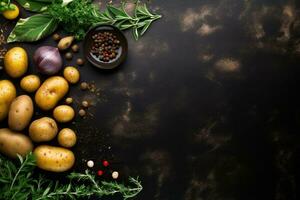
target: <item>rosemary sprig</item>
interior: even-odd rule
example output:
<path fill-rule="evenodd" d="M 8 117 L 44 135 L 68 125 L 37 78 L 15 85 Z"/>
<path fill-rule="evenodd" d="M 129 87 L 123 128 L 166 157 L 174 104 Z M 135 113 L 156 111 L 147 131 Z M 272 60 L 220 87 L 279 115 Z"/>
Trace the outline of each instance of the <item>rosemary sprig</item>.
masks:
<path fill-rule="evenodd" d="M 36 164 L 34 156 L 31 152 L 24 159 L 19 155 L 19 160 L 20 164 L 17 167 L 16 163 L 6 159 L 0 155 L 0 200 L 5 200 L 9 199 L 14 200 L 48 200 L 71 199 L 76 199 L 81 198 L 88 199 L 92 196 L 97 196 L 99 197 L 113 195 L 119 193 L 125 199 L 131 198 L 139 194 L 143 188 L 140 181 L 134 178 L 129 178 L 130 185 L 125 186 L 123 183 L 99 181 L 89 171 L 85 171 L 85 173 L 71 173 L 68 177 L 70 181 L 68 184 L 61 184 L 60 182 L 46 179 L 42 176 L 35 177 L 33 174 L 33 170 Z"/>

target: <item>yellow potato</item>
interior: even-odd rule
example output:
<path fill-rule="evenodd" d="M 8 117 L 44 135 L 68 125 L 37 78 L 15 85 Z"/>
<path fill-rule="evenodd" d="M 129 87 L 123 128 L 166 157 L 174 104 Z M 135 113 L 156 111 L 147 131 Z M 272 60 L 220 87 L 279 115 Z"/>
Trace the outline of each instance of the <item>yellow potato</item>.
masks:
<path fill-rule="evenodd" d="M 62 77 L 58 76 L 55 76 L 48 78 L 41 86 L 37 91 L 35 95 L 35 101 L 38 106 L 43 110 L 49 110 L 55 107 L 58 102 L 67 94 L 69 87 L 68 82 Z"/>
<path fill-rule="evenodd" d="M 8 122 L 9 128 L 16 131 L 20 131 L 27 127 L 30 122 L 34 112 L 33 103 L 31 99 L 28 95 L 21 95 L 14 99 L 12 103 L 11 104 L 8 116 Z"/>
<path fill-rule="evenodd" d="M 0 121 L 1 121 L 7 117 L 9 109 L 11 103 L 14 99 L 16 96 L 16 89 L 12 82 L 11 82 L 8 80 L 0 80 Z"/>
<path fill-rule="evenodd" d="M 55 120 L 61 123 L 65 123 L 70 121 L 74 118 L 75 114 L 75 113 L 72 107 L 71 107 L 67 105 L 60 105 L 55 108 L 53 112 L 53 117 L 54 115 Z"/>
<path fill-rule="evenodd" d="M 68 128 L 65 128 L 61 130 L 58 134 L 58 142 L 61 146 L 69 148 L 74 146 L 76 144 L 77 138 L 75 133 L 72 129 Z"/>
<path fill-rule="evenodd" d="M 78 82 L 80 78 L 80 74 L 78 70 L 75 67 L 69 66 L 65 68 L 63 72 L 64 77 L 69 83 L 74 84 Z"/>
<path fill-rule="evenodd" d="M 47 117 L 43 117 L 34 121 L 30 124 L 29 131 L 29 135 L 31 139 L 35 142 L 43 142 L 52 140 L 57 135 L 58 129 L 56 122 L 51 118 Z"/>
<path fill-rule="evenodd" d="M 15 78 L 21 77 L 27 71 L 28 65 L 28 57 L 26 52 L 23 48 L 19 47 L 14 47 L 11 49 L 5 54 L 4 59 L 4 67 L 6 71 L 6 72 L 10 77 Z"/>
<path fill-rule="evenodd" d="M 36 91 L 40 86 L 40 78 L 38 76 L 34 75 L 29 75 L 22 78 L 22 79 L 20 83 L 21 88 L 25 91 L 31 93 Z"/>
<path fill-rule="evenodd" d="M 26 135 L 11 131 L 11 130 L 7 128 L 2 128 L 4 129 L 0 129 L 0 152 L 12 158 L 17 158 L 17 154 L 21 155 L 23 157 L 28 153 L 32 151 L 33 147 L 33 145 L 30 139 Z"/>
<path fill-rule="evenodd" d="M 75 157 L 72 151 L 69 150 L 61 147 L 57 147 L 46 145 L 42 145 L 35 148 L 34 153 L 37 162 L 37 166 L 41 169 L 48 171 L 55 172 L 63 172 L 68 170 L 74 165 L 75 161 Z"/>

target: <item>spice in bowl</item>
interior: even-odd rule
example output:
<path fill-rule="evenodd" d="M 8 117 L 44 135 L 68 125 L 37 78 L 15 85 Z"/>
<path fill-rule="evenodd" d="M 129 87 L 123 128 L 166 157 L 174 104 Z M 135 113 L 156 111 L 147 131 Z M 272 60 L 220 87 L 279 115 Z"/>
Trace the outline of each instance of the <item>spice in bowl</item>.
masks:
<path fill-rule="evenodd" d="M 108 31 L 103 31 L 105 32 L 101 32 L 95 33 L 92 37 L 93 41 L 91 49 L 91 53 L 93 57 L 102 62 L 112 62 L 116 60 L 120 53 L 120 40 L 118 40 L 117 36 L 112 33 L 114 32 Z"/>

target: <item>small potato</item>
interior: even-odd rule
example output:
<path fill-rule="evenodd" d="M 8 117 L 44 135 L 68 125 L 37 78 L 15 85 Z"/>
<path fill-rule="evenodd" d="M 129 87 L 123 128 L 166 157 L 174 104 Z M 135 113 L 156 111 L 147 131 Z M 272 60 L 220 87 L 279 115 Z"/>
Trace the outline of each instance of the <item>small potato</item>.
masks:
<path fill-rule="evenodd" d="M 12 82 L 11 82 L 8 80 L 0 80 L 0 121 L 4 120 L 7 117 L 10 105 L 15 98 L 16 96 L 16 89 Z"/>
<path fill-rule="evenodd" d="M 19 47 L 13 47 L 5 54 L 4 59 L 4 66 L 5 70 L 10 77 L 15 78 L 21 77 L 27 70 L 28 66 L 28 57 L 26 52 L 23 48 Z"/>
<path fill-rule="evenodd" d="M 69 83 L 74 84 L 78 82 L 80 78 L 80 74 L 78 70 L 75 67 L 69 66 L 65 68 L 63 72 L 64 77 Z"/>
<path fill-rule="evenodd" d="M 71 107 L 67 105 L 60 105 L 55 108 L 53 112 L 53 117 L 54 115 L 55 120 L 61 123 L 65 123 L 70 121 L 74 118 L 75 114 L 75 113 L 72 107 Z"/>
<path fill-rule="evenodd" d="M 43 117 L 32 122 L 29 128 L 29 135 L 31 139 L 35 142 L 43 142 L 52 140 L 57 135 L 58 129 L 56 122 L 51 118 L 47 117 Z"/>
<path fill-rule="evenodd" d="M 48 171 L 55 172 L 63 172 L 68 170 L 74 165 L 75 161 L 75 157 L 72 151 L 69 150 L 61 147 L 57 147 L 46 145 L 42 145 L 35 148 L 34 153 L 37 162 L 37 166 L 41 169 Z"/>
<path fill-rule="evenodd" d="M 9 113 L 8 116 L 8 122 L 9 128 L 16 131 L 20 131 L 27 127 L 30 122 L 34 112 L 33 103 L 31 99 L 28 95 L 22 95 L 15 98 L 10 107 Z"/>
<path fill-rule="evenodd" d="M 76 144 L 77 138 L 75 132 L 71 129 L 67 128 L 65 128 L 61 130 L 58 134 L 58 142 L 61 146 L 69 148 L 74 146 Z"/>
<path fill-rule="evenodd" d="M 17 154 L 21 155 L 23 157 L 28 153 L 32 151 L 33 147 L 33 145 L 31 141 L 28 136 L 25 135 L 20 133 L 14 132 L 7 128 L 2 128 L 4 129 L 0 129 L 0 152 L 4 154 L 9 157 L 13 158 L 17 158 Z"/>
<path fill-rule="evenodd" d="M 29 75 L 22 78 L 22 79 L 20 83 L 21 88 L 25 91 L 29 93 L 35 92 L 40 86 L 40 78 L 38 76 L 34 75 Z"/>
<path fill-rule="evenodd" d="M 68 82 L 62 77 L 58 76 L 54 76 L 49 78 L 41 85 L 41 86 L 37 91 L 35 95 L 35 101 L 39 108 L 43 110 L 49 110 L 55 107 L 58 102 L 65 96 L 68 91 L 69 87 Z"/>

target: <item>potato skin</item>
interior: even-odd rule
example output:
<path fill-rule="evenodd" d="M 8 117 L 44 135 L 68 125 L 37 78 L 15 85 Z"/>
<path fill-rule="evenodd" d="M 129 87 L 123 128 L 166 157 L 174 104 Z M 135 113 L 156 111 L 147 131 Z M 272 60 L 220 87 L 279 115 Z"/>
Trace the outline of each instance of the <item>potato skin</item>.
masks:
<path fill-rule="evenodd" d="M 23 134 L 12 131 L 11 130 L 7 128 L 2 128 L 4 129 L 0 129 L 0 152 L 4 154 L 9 157 L 13 158 L 17 158 L 17 154 L 21 155 L 23 157 L 28 153 L 32 151 L 33 149 L 33 145 L 29 137 Z"/>
<path fill-rule="evenodd" d="M 20 87 L 25 91 L 29 93 L 35 92 L 40 86 L 41 82 L 40 84 L 40 78 L 38 76 L 34 75 L 29 75 L 22 78 L 22 80 L 20 82 Z"/>
<path fill-rule="evenodd" d="M 65 128 L 61 130 L 58 134 L 58 143 L 62 146 L 67 148 L 71 148 L 72 147 L 76 144 L 77 138 L 75 133 L 72 129 L 68 128 Z"/>
<path fill-rule="evenodd" d="M 41 145 L 37 147 L 36 147 L 34 151 L 34 154 L 36 158 L 37 164 L 37 166 L 41 169 L 48 171 L 55 172 L 63 172 L 68 170 L 74 165 L 75 161 L 75 157 L 72 151 L 69 150 L 61 147 L 57 147 L 46 145 Z"/>
<path fill-rule="evenodd" d="M 15 98 L 16 96 L 16 89 L 12 82 L 11 82 L 8 80 L 0 80 L 0 121 L 1 121 L 7 117 L 10 105 Z"/>
<path fill-rule="evenodd" d="M 79 80 L 80 78 L 80 74 L 78 70 L 75 67 L 69 66 L 65 68 L 63 72 L 63 75 L 66 80 L 70 83 L 72 84 L 76 84 Z"/>
<path fill-rule="evenodd" d="M 21 77 L 27 70 L 28 66 L 28 57 L 26 52 L 23 48 L 19 47 L 13 47 L 5 54 L 4 59 L 4 67 L 6 72 L 10 77 L 15 78 Z"/>
<path fill-rule="evenodd" d="M 43 117 L 41 118 L 36 120 L 31 123 L 29 127 L 29 135 L 31 139 L 35 142 L 44 142 L 52 140 L 57 135 L 58 129 L 56 122 L 51 118 L 47 117 Z"/>
<path fill-rule="evenodd" d="M 37 91 L 35 95 L 35 101 L 38 106 L 43 110 L 49 110 L 55 107 L 58 102 L 65 96 L 68 91 L 69 87 L 68 82 L 62 77 L 58 76 L 54 76 L 49 78 L 41 85 L 41 86 Z"/>
<path fill-rule="evenodd" d="M 9 127 L 11 130 L 20 131 L 27 127 L 30 122 L 34 112 L 33 103 L 31 99 L 28 95 L 21 95 L 14 99 L 12 103 L 11 104 L 8 116 L 8 123 Z"/>
<path fill-rule="evenodd" d="M 59 105 L 61 106 L 57 106 L 53 111 L 53 116 L 55 119 L 57 121 L 61 123 L 65 123 L 70 121 L 74 118 L 75 114 L 75 112 L 71 106 L 65 105 Z"/>

